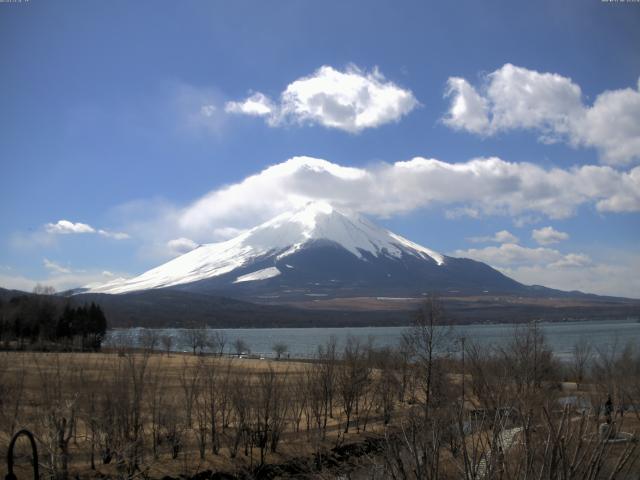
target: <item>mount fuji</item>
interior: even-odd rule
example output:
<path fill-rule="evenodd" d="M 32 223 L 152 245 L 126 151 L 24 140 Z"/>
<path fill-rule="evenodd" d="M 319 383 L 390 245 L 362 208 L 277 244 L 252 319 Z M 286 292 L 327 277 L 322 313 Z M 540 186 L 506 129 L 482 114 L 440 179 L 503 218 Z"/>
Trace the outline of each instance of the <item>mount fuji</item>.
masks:
<path fill-rule="evenodd" d="M 133 278 L 121 279 L 71 292 L 78 302 L 95 301 L 103 307 L 113 326 L 174 326 L 207 325 L 221 327 L 275 327 L 406 325 L 425 294 L 436 294 L 442 298 L 451 322 L 504 321 L 515 322 L 535 319 L 560 320 L 582 318 L 621 318 L 640 315 L 640 301 L 561 291 L 539 286 L 523 285 L 483 263 L 468 259 L 445 256 L 377 226 L 358 214 L 340 211 L 323 202 L 312 202 L 297 210 L 282 214 L 228 241 L 201 245 L 189 252 Z"/>
<path fill-rule="evenodd" d="M 155 289 L 172 289 L 201 293 L 212 293 L 240 298 L 283 300 L 310 297 L 397 296 L 420 296 L 427 292 L 471 294 L 492 293 L 523 293 L 529 288 L 509 278 L 487 265 L 473 260 L 448 257 L 375 225 L 358 214 L 340 211 L 325 202 L 311 202 L 300 209 L 282 214 L 228 241 L 202 245 L 187 253 L 131 279 L 121 279 L 88 289 L 88 293 L 120 294 Z"/>

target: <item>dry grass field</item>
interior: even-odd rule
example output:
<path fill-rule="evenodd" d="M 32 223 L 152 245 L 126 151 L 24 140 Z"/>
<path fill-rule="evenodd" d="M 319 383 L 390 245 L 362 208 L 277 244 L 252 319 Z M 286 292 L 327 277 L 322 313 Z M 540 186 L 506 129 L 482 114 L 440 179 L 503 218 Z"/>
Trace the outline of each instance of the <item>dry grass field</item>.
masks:
<path fill-rule="evenodd" d="M 241 469 L 251 469 L 260 463 L 260 440 L 256 432 L 238 432 L 237 417 L 247 415 L 247 428 L 259 431 L 260 407 L 264 408 L 264 416 L 285 414 L 276 450 L 268 440 L 265 462 L 282 463 L 294 457 L 309 456 L 320 448 L 328 449 L 344 443 L 360 441 L 364 432 L 381 431 L 380 415 L 372 411 L 372 399 L 368 400 L 366 417 L 359 411 L 356 425 L 344 434 L 345 415 L 339 410 L 337 397 L 325 425 L 324 412 L 313 411 L 303 390 L 317 367 L 308 362 L 265 360 L 247 358 L 202 356 L 186 354 L 132 353 L 43 353 L 1 352 L 0 359 L 3 390 L 2 427 L 0 431 L 0 450 L 6 451 L 10 432 L 25 427 L 34 432 L 39 440 L 40 460 L 48 474 L 46 465 L 57 463 L 52 459 L 60 453 L 55 437 L 59 433 L 69 437 L 67 451 L 69 471 L 84 477 L 106 475 L 120 477 L 124 461 L 117 450 L 131 448 L 133 424 L 139 420 L 140 443 L 144 445 L 136 470 L 154 478 L 166 476 L 191 475 L 203 470 L 235 472 Z M 212 454 L 211 416 L 217 417 L 219 450 Z M 28 470 L 25 456 L 17 468 L 24 475 Z M 17 449 L 24 454 L 27 444 L 20 441 Z M 113 458 L 104 464 L 105 452 L 113 452 Z M 61 432 L 60 422 L 64 419 L 70 424 Z M 1 465 L 0 476 L 6 475 L 6 465 Z M 318 415 L 323 433 L 318 435 Z M 205 452 L 200 456 L 200 447 L 203 442 Z M 104 428 L 109 421 L 115 429 Z M 248 402 L 243 412 L 243 399 Z M 265 390 L 271 399 L 263 397 Z"/>
<path fill-rule="evenodd" d="M 351 338 L 341 352 L 328 342 L 312 362 L 276 360 L 121 349 L 102 353 L 0 352 L 0 450 L 5 452 L 12 433 L 26 427 L 37 437 L 42 478 L 192 478 L 201 471 L 226 472 L 233 478 L 321 478 L 476 479 L 485 478 L 596 479 L 637 479 L 640 472 L 637 432 L 640 422 L 640 354 L 632 349 L 587 356 L 585 347 L 577 348 L 572 364 L 558 364 L 535 326 L 515 334 L 512 344 L 498 349 L 467 344 L 465 361 L 433 355 L 440 335 L 427 324 L 415 328 L 410 339 L 395 349 L 376 350 Z M 18 478 L 31 478 L 25 441 L 18 442 Z M 603 437 L 598 431 L 609 421 L 611 434 Z"/>

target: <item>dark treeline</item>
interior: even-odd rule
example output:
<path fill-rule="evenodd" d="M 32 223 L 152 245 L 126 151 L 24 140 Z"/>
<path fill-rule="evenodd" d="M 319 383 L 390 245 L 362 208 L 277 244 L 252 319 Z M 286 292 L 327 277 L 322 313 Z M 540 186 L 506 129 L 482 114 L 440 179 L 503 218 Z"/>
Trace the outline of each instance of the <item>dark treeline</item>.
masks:
<path fill-rule="evenodd" d="M 0 341 L 4 349 L 63 350 L 71 350 L 92 351 L 99 350 L 107 329 L 107 320 L 100 306 L 94 303 L 78 305 L 71 304 L 69 299 L 55 296 L 51 287 L 36 287 L 33 294 L 16 295 L 6 300 L 0 299 Z"/>

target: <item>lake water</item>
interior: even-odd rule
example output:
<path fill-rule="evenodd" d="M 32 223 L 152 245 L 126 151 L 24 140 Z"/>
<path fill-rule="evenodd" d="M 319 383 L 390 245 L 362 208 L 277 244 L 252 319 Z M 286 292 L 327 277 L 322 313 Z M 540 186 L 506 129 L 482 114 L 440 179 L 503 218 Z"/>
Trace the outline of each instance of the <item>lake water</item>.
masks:
<path fill-rule="evenodd" d="M 325 344 L 331 337 L 336 336 L 339 348 L 350 335 L 364 342 L 372 341 L 376 347 L 397 345 L 403 333 L 408 330 L 404 327 L 359 327 L 357 328 L 287 328 L 221 329 L 227 340 L 226 351 L 232 352 L 232 342 L 238 338 L 244 340 L 253 354 L 268 357 L 273 356 L 272 347 L 275 343 L 283 343 L 287 345 L 288 351 L 292 358 L 308 358 L 314 356 L 319 345 Z M 567 359 L 571 356 L 574 345 L 583 339 L 588 340 L 594 348 L 603 350 L 615 347 L 621 348 L 630 342 L 640 346 L 640 322 L 633 320 L 609 320 L 605 321 L 592 321 L 549 323 L 542 322 L 538 324 L 548 343 L 558 357 Z M 475 324 L 450 327 L 452 339 L 463 337 L 483 345 L 504 345 L 512 338 L 516 329 L 523 327 L 510 324 Z M 108 332 L 107 342 L 116 342 L 121 338 L 128 338 L 135 345 L 144 329 L 115 329 Z M 159 335 L 170 335 L 174 337 L 173 351 L 190 351 L 188 346 L 182 339 L 182 329 L 157 329 Z"/>

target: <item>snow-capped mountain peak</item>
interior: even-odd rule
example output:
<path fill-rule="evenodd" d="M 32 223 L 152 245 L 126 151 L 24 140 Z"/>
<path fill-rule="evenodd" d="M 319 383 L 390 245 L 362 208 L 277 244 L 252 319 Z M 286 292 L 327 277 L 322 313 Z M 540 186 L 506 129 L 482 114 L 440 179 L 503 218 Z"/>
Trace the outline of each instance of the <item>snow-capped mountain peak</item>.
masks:
<path fill-rule="evenodd" d="M 272 257 L 272 264 L 267 267 L 262 266 L 236 277 L 234 283 L 264 280 L 278 276 L 281 272 L 276 268 L 275 263 L 311 245 L 316 241 L 329 242 L 346 250 L 362 261 L 369 257 L 388 257 L 400 259 L 404 255 L 410 255 L 440 265 L 445 261 L 443 256 L 373 224 L 358 214 L 339 211 L 326 202 L 311 202 L 299 209 L 284 213 L 228 241 L 203 245 L 162 265 L 126 281 L 113 281 L 98 287 L 91 288 L 91 292 L 120 293 L 186 284 L 224 275 L 242 268 L 244 273 L 252 264 Z"/>

